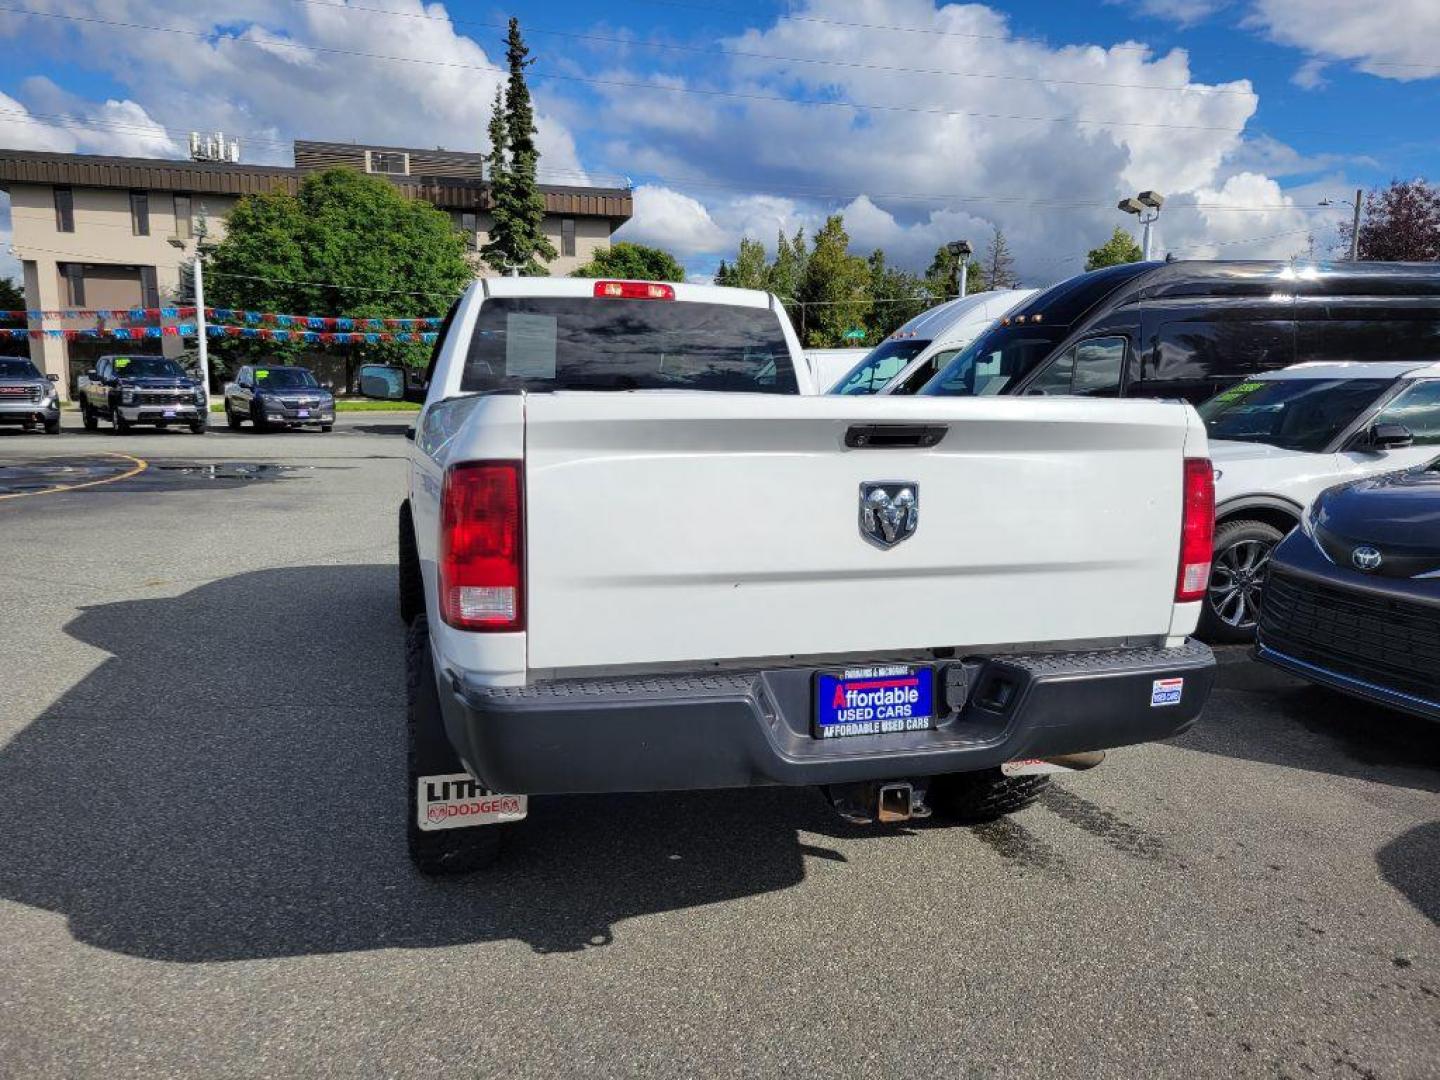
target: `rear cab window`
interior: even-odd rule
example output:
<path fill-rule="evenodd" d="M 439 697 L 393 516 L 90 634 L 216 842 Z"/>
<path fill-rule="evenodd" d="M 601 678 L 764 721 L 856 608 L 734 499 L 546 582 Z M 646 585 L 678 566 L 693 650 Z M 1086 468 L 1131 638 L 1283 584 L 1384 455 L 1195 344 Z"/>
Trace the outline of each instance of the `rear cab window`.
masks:
<path fill-rule="evenodd" d="M 776 312 L 771 309 L 689 301 L 577 297 L 499 297 L 486 299 L 480 308 L 466 354 L 460 389 L 464 392 L 500 391 L 679 389 L 796 394 L 799 390 L 787 342 Z"/>

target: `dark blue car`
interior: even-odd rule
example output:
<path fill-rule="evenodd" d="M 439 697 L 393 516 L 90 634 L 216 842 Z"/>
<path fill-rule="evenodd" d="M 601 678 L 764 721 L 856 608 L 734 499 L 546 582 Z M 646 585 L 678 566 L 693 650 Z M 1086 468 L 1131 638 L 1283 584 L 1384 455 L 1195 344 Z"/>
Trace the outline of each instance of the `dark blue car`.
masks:
<path fill-rule="evenodd" d="M 1334 689 L 1433 720 L 1440 720 L 1440 461 L 1331 488 L 1316 499 L 1300 525 L 1274 550 L 1257 635 L 1256 658 Z"/>

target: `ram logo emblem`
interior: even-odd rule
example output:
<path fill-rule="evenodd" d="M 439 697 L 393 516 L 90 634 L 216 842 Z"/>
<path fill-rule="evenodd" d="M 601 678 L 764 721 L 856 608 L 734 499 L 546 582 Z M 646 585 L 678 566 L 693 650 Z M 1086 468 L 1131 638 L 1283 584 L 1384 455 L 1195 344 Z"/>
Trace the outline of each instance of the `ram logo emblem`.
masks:
<path fill-rule="evenodd" d="M 918 527 L 919 503 L 918 483 L 910 482 L 865 482 L 860 485 L 859 500 L 859 518 L 860 530 L 865 539 L 883 549 L 889 549 L 912 536 Z"/>

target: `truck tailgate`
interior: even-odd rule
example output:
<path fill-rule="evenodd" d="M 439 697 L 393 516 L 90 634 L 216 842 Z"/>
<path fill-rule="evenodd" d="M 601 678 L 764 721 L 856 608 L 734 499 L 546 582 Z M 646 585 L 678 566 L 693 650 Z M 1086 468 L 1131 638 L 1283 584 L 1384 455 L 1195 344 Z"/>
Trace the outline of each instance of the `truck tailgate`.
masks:
<path fill-rule="evenodd" d="M 866 654 L 940 646 L 970 647 L 1167 634 L 1176 585 L 1185 445 L 1193 412 L 1177 403 L 1051 398 L 855 398 L 677 392 L 561 393 L 525 398 L 525 489 L 527 544 L 527 666 L 534 671 L 827 654 Z M 918 525 L 912 535 L 886 549 L 867 539 L 861 529 L 860 487 L 867 482 L 905 483 L 918 490 Z M 932 448 L 850 448 L 845 439 L 851 427 L 878 424 L 943 426 L 943 438 Z"/>

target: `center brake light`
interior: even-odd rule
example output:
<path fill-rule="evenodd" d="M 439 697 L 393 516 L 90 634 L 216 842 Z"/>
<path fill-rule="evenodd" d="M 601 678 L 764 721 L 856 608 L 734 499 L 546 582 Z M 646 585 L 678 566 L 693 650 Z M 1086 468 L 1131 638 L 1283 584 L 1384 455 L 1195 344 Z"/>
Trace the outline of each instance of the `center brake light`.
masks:
<path fill-rule="evenodd" d="M 659 283 L 632 281 L 602 281 L 595 282 L 593 295 L 597 298 L 617 298 L 663 300 L 675 300 L 674 286 Z"/>
<path fill-rule="evenodd" d="M 524 629 L 523 550 L 523 510 L 521 464 L 515 461 L 480 461 L 457 464 L 446 470 L 442 489 L 438 570 L 441 614 L 446 623 L 459 629 L 477 631 L 518 631 Z"/>
<path fill-rule="evenodd" d="M 1187 458 L 1184 462 L 1184 474 L 1181 546 L 1175 598 L 1176 602 L 1193 602 L 1203 598 L 1209 581 L 1213 549 L 1215 503 L 1214 474 L 1210 460 L 1203 458 Z"/>

